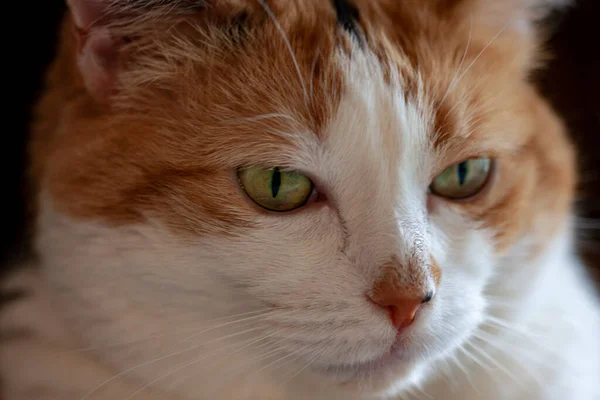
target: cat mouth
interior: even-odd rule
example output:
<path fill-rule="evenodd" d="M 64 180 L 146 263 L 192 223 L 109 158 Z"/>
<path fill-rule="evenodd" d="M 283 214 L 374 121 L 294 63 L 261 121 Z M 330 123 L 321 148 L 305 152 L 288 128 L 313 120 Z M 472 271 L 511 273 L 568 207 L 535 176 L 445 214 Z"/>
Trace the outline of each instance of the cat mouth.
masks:
<path fill-rule="evenodd" d="M 408 367 L 411 363 L 412 358 L 406 348 L 406 342 L 402 336 L 405 335 L 400 335 L 389 349 L 381 355 L 369 360 L 349 364 L 337 365 L 325 365 L 316 368 L 321 372 L 325 374 L 342 380 L 343 383 L 352 381 L 358 378 L 368 378 L 388 372 L 395 372 L 403 367 Z"/>

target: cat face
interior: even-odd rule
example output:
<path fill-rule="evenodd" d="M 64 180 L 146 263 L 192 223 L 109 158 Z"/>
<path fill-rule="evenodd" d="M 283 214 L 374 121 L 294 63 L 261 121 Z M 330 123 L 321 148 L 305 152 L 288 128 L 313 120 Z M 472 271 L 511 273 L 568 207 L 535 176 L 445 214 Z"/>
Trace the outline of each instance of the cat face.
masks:
<path fill-rule="evenodd" d="M 452 354 L 485 319 L 490 295 L 526 290 L 528 273 L 566 225 L 574 173 L 571 151 L 559 123 L 525 78 L 534 61 L 535 38 L 527 9 L 520 2 L 499 7 L 483 0 L 458 2 L 356 2 L 356 7 L 342 2 L 226 2 L 207 9 L 185 8 L 167 15 L 160 8 L 128 9 L 126 25 L 113 8 L 76 43 L 70 37 L 71 21 L 66 24 L 63 53 L 54 67 L 33 146 L 34 168 L 41 186 L 39 249 L 55 283 L 70 304 L 64 309 L 86 342 L 105 343 L 203 322 L 243 312 L 251 325 L 232 325 L 230 335 L 254 328 L 249 340 L 263 340 L 277 357 L 258 360 L 264 371 L 274 373 L 285 360 L 291 372 L 333 387 L 379 392 L 401 387 Z M 71 4 L 79 28 L 86 26 L 86 2 Z M 152 342 L 139 345 L 139 357 L 152 353 Z M 109 361 L 122 368 L 126 361 L 113 353 Z"/>

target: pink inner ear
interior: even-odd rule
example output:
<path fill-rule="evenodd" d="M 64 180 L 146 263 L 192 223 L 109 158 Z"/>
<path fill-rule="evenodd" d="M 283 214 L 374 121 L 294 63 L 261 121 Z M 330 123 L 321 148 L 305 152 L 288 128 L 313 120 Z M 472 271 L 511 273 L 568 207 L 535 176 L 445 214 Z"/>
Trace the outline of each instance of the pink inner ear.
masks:
<path fill-rule="evenodd" d="M 66 0 L 71 11 L 75 23 L 79 28 L 86 29 L 104 15 L 112 0 Z"/>
<path fill-rule="evenodd" d="M 107 10 L 113 0 L 67 0 L 76 28 L 76 32 L 78 56 L 78 66 L 88 91 L 97 100 L 105 102 L 114 92 L 117 75 L 118 53 L 118 39 L 113 36 L 108 28 L 102 24 L 107 21 L 99 21 L 104 17 Z"/>
<path fill-rule="evenodd" d="M 84 44 L 78 57 L 78 65 L 83 77 L 86 86 L 91 95 L 98 100 L 102 101 L 108 99 L 114 92 L 117 73 L 117 44 L 115 40 L 107 29 L 97 29 L 86 39 Z"/>

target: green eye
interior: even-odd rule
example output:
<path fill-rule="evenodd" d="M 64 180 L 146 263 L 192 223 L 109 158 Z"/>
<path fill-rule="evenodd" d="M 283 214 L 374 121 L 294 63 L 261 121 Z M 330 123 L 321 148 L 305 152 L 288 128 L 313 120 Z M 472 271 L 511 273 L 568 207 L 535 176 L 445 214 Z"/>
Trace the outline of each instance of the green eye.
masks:
<path fill-rule="evenodd" d="M 238 170 L 238 178 L 241 185 L 248 196 L 258 205 L 268 210 L 281 212 L 290 211 L 305 205 L 312 193 L 313 189 L 313 183 L 306 176 L 294 171 L 290 171 L 282 170 L 278 167 L 270 169 L 258 167 L 251 167 Z"/>
<path fill-rule="evenodd" d="M 491 170 L 492 161 L 488 158 L 480 158 L 476 159 L 470 159 L 454 165 L 446 169 L 438 176 L 433 181 L 430 188 L 433 193 L 439 196 L 454 199 L 458 199 L 470 197 L 478 193 L 484 187 L 488 180 Z"/>

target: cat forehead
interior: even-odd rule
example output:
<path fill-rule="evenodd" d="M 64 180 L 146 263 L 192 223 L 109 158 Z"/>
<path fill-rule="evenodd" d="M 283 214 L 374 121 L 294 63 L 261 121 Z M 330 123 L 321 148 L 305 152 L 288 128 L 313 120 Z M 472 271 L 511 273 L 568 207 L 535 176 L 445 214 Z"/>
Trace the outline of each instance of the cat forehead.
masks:
<path fill-rule="evenodd" d="M 135 106 L 144 114 L 155 115 L 162 96 L 148 95 L 140 81 L 145 75 L 175 93 L 163 100 L 168 107 L 172 98 L 178 98 L 195 116 L 192 122 L 187 114 L 180 119 L 197 131 L 210 132 L 212 127 L 227 134 L 216 139 L 220 150 L 232 149 L 250 158 L 247 162 L 255 162 L 254 153 L 265 159 L 289 145 L 312 140 L 322 141 L 324 136 L 344 133 L 329 126 L 338 116 L 338 109 L 343 99 L 354 98 L 355 103 L 370 102 L 375 107 L 388 103 L 385 110 L 372 109 L 370 113 L 403 114 L 401 104 L 412 104 L 419 109 L 421 123 L 428 126 L 416 130 L 426 130 L 435 148 L 449 148 L 456 137 L 464 149 L 463 137 L 476 133 L 473 122 L 490 104 L 482 94 L 489 89 L 490 78 L 466 76 L 467 70 L 482 71 L 467 65 L 470 41 L 463 40 L 459 32 L 453 40 L 426 40 L 413 21 L 397 28 L 389 25 L 389 18 L 409 19 L 411 7 L 392 7 L 384 1 L 377 10 L 368 2 L 336 1 L 329 2 L 250 2 L 222 2 L 230 19 L 225 28 L 218 26 L 216 32 L 202 33 L 202 40 L 187 39 L 165 45 L 161 50 L 172 56 L 165 60 L 152 62 L 149 68 L 136 68 L 122 81 L 129 81 L 122 96 L 125 102 L 138 101 Z M 181 75 L 181 63 L 190 64 L 191 74 Z M 413 129 L 404 124 L 395 131 L 409 135 Z M 358 89 L 370 94 L 370 98 L 353 95 Z M 208 143 L 217 135 L 206 135 L 198 141 Z M 199 34 L 193 30 L 183 33 L 195 37 Z M 239 145 L 240 140 L 248 143 L 249 147 Z M 439 17 L 432 9 L 431 19 Z"/>

